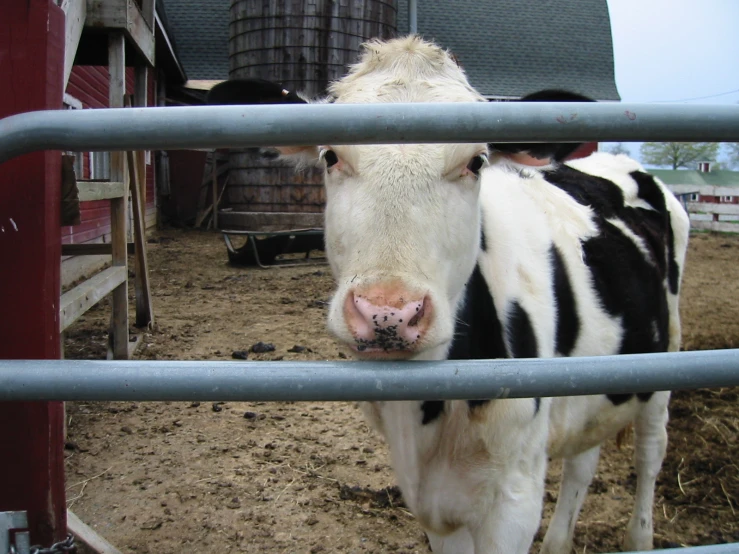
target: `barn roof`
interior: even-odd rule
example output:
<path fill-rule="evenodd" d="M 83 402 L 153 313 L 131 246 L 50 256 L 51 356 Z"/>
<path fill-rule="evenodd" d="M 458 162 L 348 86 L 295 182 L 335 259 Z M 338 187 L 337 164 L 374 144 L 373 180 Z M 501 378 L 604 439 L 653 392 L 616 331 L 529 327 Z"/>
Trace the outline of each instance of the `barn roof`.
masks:
<path fill-rule="evenodd" d="M 230 0 L 158 0 L 165 5 L 168 28 L 172 31 L 177 54 L 189 80 L 226 80 L 229 74 L 229 12 Z"/>
<path fill-rule="evenodd" d="M 485 95 L 491 97 L 514 98 L 546 88 L 564 88 L 601 100 L 616 100 L 620 98 L 615 85 L 611 28 L 606 0 L 556 0 L 523 2 L 519 0 L 418 0 L 418 28 L 421 35 L 438 43 L 454 52 L 465 69 L 472 85 Z M 189 80 L 225 80 L 229 74 L 229 0 L 160 0 L 166 7 L 166 15 L 175 40 L 178 55 Z M 398 32 L 404 35 L 408 30 L 408 0 L 398 0 Z"/>
<path fill-rule="evenodd" d="M 419 34 L 451 50 L 464 68 L 472 85 L 486 97 L 517 98 L 529 93 L 548 88 L 563 88 L 600 100 L 620 100 L 615 83 L 612 38 L 609 14 L 606 0 L 560 0 L 538 1 L 504 0 L 418 0 L 417 21 Z M 398 0 L 398 32 L 408 33 L 408 0 Z"/>
<path fill-rule="evenodd" d="M 734 187 L 739 187 L 739 171 L 719 170 L 713 170 L 709 172 L 702 172 L 695 170 L 672 170 L 648 169 L 648 171 L 668 185 L 691 185 L 702 186 L 707 185 L 711 186 Z"/>

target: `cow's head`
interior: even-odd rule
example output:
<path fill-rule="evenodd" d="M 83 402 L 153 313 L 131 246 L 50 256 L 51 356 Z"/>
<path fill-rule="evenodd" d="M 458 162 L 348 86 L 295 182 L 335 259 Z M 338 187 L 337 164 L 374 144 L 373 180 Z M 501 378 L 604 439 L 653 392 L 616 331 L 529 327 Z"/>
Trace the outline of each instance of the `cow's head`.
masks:
<path fill-rule="evenodd" d="M 479 251 L 480 233 L 479 178 L 488 163 L 489 149 L 486 143 L 471 144 L 331 145 L 279 148 L 283 158 L 304 164 L 306 160 L 324 167 L 327 198 L 325 217 L 326 252 L 338 287 L 329 306 L 329 328 L 361 358 L 443 358 L 453 338 L 456 311 Z M 365 45 L 363 55 L 344 78 L 330 85 L 328 101 L 338 103 L 416 102 L 481 102 L 486 100 L 469 85 L 462 69 L 446 51 L 415 36 L 383 42 L 375 41 Z M 248 80 L 219 84 L 211 93 L 210 104 L 300 102 L 300 98 L 278 85 L 257 81 L 251 89 Z"/>

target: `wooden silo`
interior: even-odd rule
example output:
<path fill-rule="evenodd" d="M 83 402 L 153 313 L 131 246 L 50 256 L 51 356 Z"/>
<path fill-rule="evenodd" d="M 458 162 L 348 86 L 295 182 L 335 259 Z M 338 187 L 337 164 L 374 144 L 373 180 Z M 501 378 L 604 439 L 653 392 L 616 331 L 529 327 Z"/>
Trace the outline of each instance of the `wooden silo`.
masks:
<path fill-rule="evenodd" d="M 390 38 L 396 35 L 397 0 L 232 0 L 230 30 L 230 79 L 257 77 L 279 82 L 287 89 L 299 91 L 312 97 L 324 94 L 328 83 L 344 75 L 348 64 L 355 62 L 362 43 L 371 38 Z M 231 156 L 231 172 L 227 195 L 229 206 L 234 212 L 265 212 L 322 213 L 325 202 L 320 170 L 297 173 L 291 168 L 265 158 L 253 149 L 245 152 L 234 152 Z"/>

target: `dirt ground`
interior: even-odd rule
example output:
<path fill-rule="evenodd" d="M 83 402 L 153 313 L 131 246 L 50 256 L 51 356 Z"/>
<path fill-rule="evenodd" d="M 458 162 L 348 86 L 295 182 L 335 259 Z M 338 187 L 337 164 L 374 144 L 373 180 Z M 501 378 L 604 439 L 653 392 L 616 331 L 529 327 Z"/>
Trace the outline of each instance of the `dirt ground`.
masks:
<path fill-rule="evenodd" d="M 357 407 L 348 403 L 115 403 L 68 403 L 67 483 L 68 507 L 124 552 L 164 554 L 190 552 L 294 553 L 429 552 L 424 534 L 401 502 L 389 467 L 386 448 L 365 424 Z M 136 356 L 141 359 L 229 360 L 260 342 L 274 344 L 274 352 L 247 353 L 250 360 L 328 360 L 345 356 L 325 330 L 324 318 L 333 283 L 327 266 L 262 270 L 229 267 L 221 236 L 198 231 L 164 230 L 150 240 L 149 255 L 157 329 L 146 333 Z M 672 401 L 669 451 L 657 487 L 655 505 L 656 548 L 739 541 L 739 466 L 739 409 L 737 388 L 676 393 Z M 682 304 L 685 349 L 739 348 L 739 235 L 695 234 L 691 240 Z M 617 552 L 630 511 L 635 482 L 629 442 L 619 450 L 613 442 L 605 446 L 599 469 L 576 530 L 576 553 Z M 109 307 L 104 301 L 82 318 L 67 334 L 65 346 L 68 358 L 95 359 L 105 358 Z M 553 463 L 548 480 L 545 525 L 556 500 L 558 465 Z"/>

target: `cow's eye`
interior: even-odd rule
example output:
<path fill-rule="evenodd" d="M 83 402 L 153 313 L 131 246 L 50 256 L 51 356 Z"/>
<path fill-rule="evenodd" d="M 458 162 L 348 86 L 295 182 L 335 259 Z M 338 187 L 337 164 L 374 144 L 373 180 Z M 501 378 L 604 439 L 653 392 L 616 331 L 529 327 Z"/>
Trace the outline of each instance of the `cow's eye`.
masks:
<path fill-rule="evenodd" d="M 467 166 L 467 170 L 476 176 L 479 176 L 480 171 L 485 164 L 486 164 L 488 160 L 487 155 L 483 154 L 479 154 L 470 160 Z"/>
<path fill-rule="evenodd" d="M 339 159 L 336 153 L 333 150 L 327 149 L 322 152 L 322 156 L 326 164 L 326 168 L 330 168 L 338 163 Z"/>

